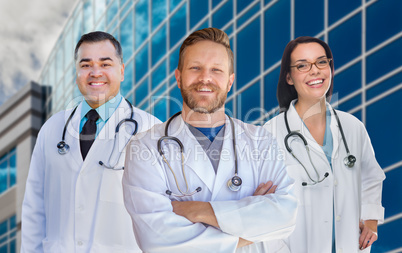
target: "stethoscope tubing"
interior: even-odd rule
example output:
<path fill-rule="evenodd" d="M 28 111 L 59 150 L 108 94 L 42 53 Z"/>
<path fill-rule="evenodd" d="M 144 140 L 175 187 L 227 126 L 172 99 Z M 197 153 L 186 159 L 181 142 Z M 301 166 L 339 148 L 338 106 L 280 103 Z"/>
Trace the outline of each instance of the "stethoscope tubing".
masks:
<path fill-rule="evenodd" d="M 311 159 L 310 150 L 308 146 L 308 143 L 304 136 L 300 133 L 295 131 L 291 131 L 289 125 L 287 117 L 287 112 L 285 110 L 284 115 L 285 124 L 288 132 L 284 139 L 284 143 L 287 150 L 302 166 L 306 173 L 309 178 L 313 183 L 308 184 L 306 181 L 302 183 L 303 186 L 310 185 L 314 185 L 323 181 L 326 177 L 330 176 L 328 172 L 325 173 L 323 178 L 321 180 L 318 171 L 315 166 Z M 289 144 L 289 140 L 288 139 L 293 136 L 299 137 L 304 143 L 311 165 L 312 164 L 313 168 L 317 175 L 317 180 L 314 180 L 310 175 L 307 169 L 303 163 L 296 156 L 291 148 Z M 341 123 L 335 109 L 332 109 L 333 112 L 338 124 L 341 134 L 342 139 L 348 156 L 344 158 L 344 163 L 347 167 L 352 168 L 356 162 L 356 158 L 352 155 L 350 153 Z"/>
<path fill-rule="evenodd" d="M 131 111 L 130 116 L 130 118 L 126 118 L 120 121 L 116 126 L 114 140 L 112 152 L 111 154 L 113 154 L 115 147 L 117 135 L 122 125 L 129 122 L 134 124 L 134 130 L 131 135 L 132 136 L 133 136 L 137 133 L 138 129 L 138 122 L 133 118 L 134 116 L 134 112 L 132 104 L 126 98 L 125 100 L 129 106 Z M 63 155 L 69 152 L 69 146 L 65 141 L 65 136 L 68 124 L 69 124 L 78 107 L 79 106 L 76 106 L 68 118 L 65 125 L 64 126 L 62 135 L 62 139 L 57 145 L 58 151 L 60 155 Z M 108 169 L 118 170 L 122 170 L 125 168 L 124 167 L 117 169 L 115 167 L 117 163 L 111 167 L 110 162 L 110 156 L 109 158 L 109 165 L 108 165 L 101 161 L 99 161 L 99 164 L 104 167 Z M 121 157 L 121 152 L 120 155 Z M 117 161 L 119 160 L 118 158 Z"/>
<path fill-rule="evenodd" d="M 166 190 L 166 194 L 176 197 L 182 197 L 191 196 L 202 190 L 202 188 L 198 187 L 193 191 L 189 193 L 188 181 L 187 183 L 186 175 L 184 169 L 184 146 L 182 142 L 178 138 L 173 136 L 169 136 L 168 132 L 169 126 L 173 119 L 178 116 L 183 112 L 179 111 L 169 118 L 166 124 L 164 133 L 166 134 L 158 139 L 157 145 L 158 151 L 162 158 L 165 163 L 166 163 L 174 178 L 176 186 L 181 195 L 175 194 L 170 190 Z M 181 154 L 181 163 L 183 178 L 185 182 L 186 186 L 186 191 L 181 190 L 180 186 L 179 186 L 177 178 L 173 170 L 165 156 L 164 152 L 162 148 L 162 142 L 166 141 L 168 140 L 173 141 L 179 145 Z M 234 177 L 228 181 L 228 188 L 233 191 L 237 191 L 240 189 L 242 182 L 241 178 L 238 175 L 238 171 L 237 154 L 235 136 L 235 129 L 233 119 L 228 115 L 232 129 L 232 140 L 234 152 L 235 170 Z"/>

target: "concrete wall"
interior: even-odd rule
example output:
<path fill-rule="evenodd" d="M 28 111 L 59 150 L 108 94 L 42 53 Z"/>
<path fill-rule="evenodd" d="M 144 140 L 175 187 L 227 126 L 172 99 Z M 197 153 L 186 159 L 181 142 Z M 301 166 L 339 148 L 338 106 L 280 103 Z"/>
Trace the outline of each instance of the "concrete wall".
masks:
<path fill-rule="evenodd" d="M 4 192 L 0 196 L 0 223 L 16 214 L 17 222 L 17 248 L 19 252 L 20 244 L 21 214 L 21 208 L 25 190 L 25 184 L 27 177 L 31 156 L 38 132 L 42 124 L 42 110 L 43 108 L 42 87 L 32 81 L 25 86 L 13 97 L 4 103 L 0 108 L 0 157 L 16 146 L 16 152 L 17 180 L 15 185 Z"/>

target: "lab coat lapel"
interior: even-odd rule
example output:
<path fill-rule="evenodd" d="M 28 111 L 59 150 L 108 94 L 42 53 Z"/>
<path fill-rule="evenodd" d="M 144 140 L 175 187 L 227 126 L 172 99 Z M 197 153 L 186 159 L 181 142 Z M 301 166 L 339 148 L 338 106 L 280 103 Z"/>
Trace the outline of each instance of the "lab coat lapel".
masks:
<path fill-rule="evenodd" d="M 338 123 L 335 116 L 333 112 L 333 108 L 327 102 L 327 107 L 329 108 L 331 115 L 331 123 L 330 127 L 332 135 L 333 142 L 333 146 L 332 159 L 336 158 L 338 155 L 338 149 L 342 139 L 340 132 Z"/>
<path fill-rule="evenodd" d="M 176 136 L 176 132 L 179 140 L 183 143 L 185 159 L 185 170 L 191 169 L 207 187 L 213 193 L 214 179 L 215 172 L 211 163 L 207 155 L 190 130 L 184 122 L 182 116 L 180 115 L 173 121 L 169 127 L 169 136 Z"/>
<path fill-rule="evenodd" d="M 315 140 L 310 133 L 308 129 L 303 122 L 297 112 L 292 101 L 292 102 L 287 113 L 288 117 L 289 126 L 291 131 L 296 131 L 302 134 L 308 143 L 310 150 L 317 153 L 321 155 L 325 155 L 322 149 L 318 143 Z M 291 137 L 294 138 L 299 138 L 297 137 Z M 289 137 L 289 142 L 291 141 Z"/>
<path fill-rule="evenodd" d="M 235 172 L 235 162 L 232 131 L 233 131 L 230 121 L 226 115 L 224 139 L 220 156 L 220 159 L 215 180 L 214 185 L 214 189 L 211 200 L 213 200 L 218 196 L 220 191 L 222 187 L 226 187 L 228 180 L 234 176 Z M 235 140 L 237 155 L 236 160 L 237 158 L 238 168 L 240 165 L 240 157 L 246 156 L 244 155 L 243 150 L 246 144 L 246 141 L 239 137 L 243 136 L 244 131 L 237 123 L 237 121 L 234 122 L 235 132 Z M 237 170 L 241 170 L 240 168 Z"/>
<path fill-rule="evenodd" d="M 68 145 L 70 145 L 70 151 L 72 159 L 78 165 L 77 168 L 81 168 L 83 161 L 80 148 L 79 125 L 80 127 L 80 118 L 82 106 L 82 103 L 80 103 L 77 108 L 72 118 L 70 123 L 67 126 L 66 137 L 65 135 L 66 140 L 65 140 Z M 68 118 L 71 114 L 72 110 L 65 113 L 65 122 L 67 122 Z M 74 166 L 71 167 L 74 168 Z"/>

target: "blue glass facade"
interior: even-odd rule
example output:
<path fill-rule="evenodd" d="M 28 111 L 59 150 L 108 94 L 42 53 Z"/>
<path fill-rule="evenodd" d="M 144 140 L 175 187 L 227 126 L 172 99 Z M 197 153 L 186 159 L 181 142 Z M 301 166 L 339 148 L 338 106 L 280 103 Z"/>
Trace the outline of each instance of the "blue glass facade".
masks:
<path fill-rule="evenodd" d="M 16 184 L 16 149 L 14 148 L 2 156 L 0 158 L 0 194 L 5 191 L 9 188 Z"/>
<path fill-rule="evenodd" d="M 17 232 L 16 234 L 17 228 L 16 221 L 16 217 L 15 215 L 8 219 L 7 219 L 1 223 L 0 224 L 0 253 L 15 253 L 17 248 L 16 245 L 16 238 Z"/>
<path fill-rule="evenodd" d="M 73 49 L 81 34 L 95 30 L 107 31 L 119 39 L 123 47 L 125 69 L 125 79 L 121 87 L 122 94 L 140 108 L 150 112 L 164 121 L 181 108 L 182 100 L 174 78 L 174 71 L 178 62 L 178 53 L 181 42 L 192 31 L 211 26 L 222 29 L 228 33 L 234 54 L 236 79 L 226 105 L 228 114 L 254 124 L 263 124 L 277 112 L 276 90 L 281 56 L 288 41 L 302 35 L 315 36 L 328 42 L 334 54 L 335 74 L 333 103 L 336 108 L 352 113 L 365 124 L 371 138 L 378 161 L 386 173 L 387 178 L 384 184 L 383 204 L 386 209 L 384 225 L 379 226 L 379 240 L 374 244 L 372 252 L 402 251 L 402 239 L 396 229 L 402 222 L 402 201 L 394 197 L 402 194 L 399 183 L 402 178 L 402 114 L 400 102 L 402 95 L 402 1 L 396 0 L 241 0 L 87 0 L 78 2 L 39 77 L 39 83 L 49 86 L 45 113 L 49 116 L 73 104 L 73 99 L 79 97 L 79 92 L 75 84 Z"/>

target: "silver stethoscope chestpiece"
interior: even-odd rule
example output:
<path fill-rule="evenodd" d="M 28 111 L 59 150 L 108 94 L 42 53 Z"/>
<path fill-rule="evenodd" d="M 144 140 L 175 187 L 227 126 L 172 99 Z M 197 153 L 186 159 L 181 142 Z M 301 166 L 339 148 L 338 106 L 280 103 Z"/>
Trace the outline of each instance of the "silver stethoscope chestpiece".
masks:
<path fill-rule="evenodd" d="M 233 191 L 239 191 L 241 187 L 242 181 L 242 179 L 236 175 L 234 176 L 230 179 L 229 180 L 227 183 L 228 188 Z"/>
<path fill-rule="evenodd" d="M 348 156 L 344 158 L 344 163 L 347 167 L 351 168 L 355 165 L 356 159 L 356 157 L 352 155 L 348 155 Z"/>
<path fill-rule="evenodd" d="M 69 145 L 64 142 L 65 141 L 61 141 L 57 144 L 58 152 L 60 155 L 64 155 L 64 154 L 68 153 L 70 148 Z"/>

